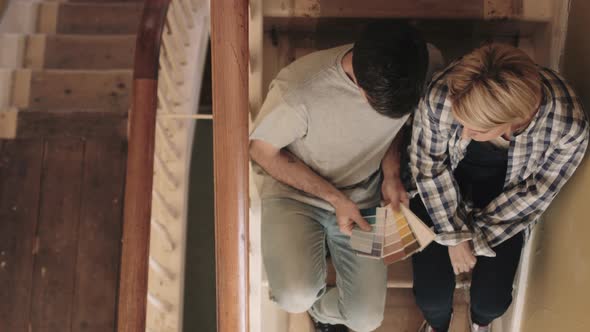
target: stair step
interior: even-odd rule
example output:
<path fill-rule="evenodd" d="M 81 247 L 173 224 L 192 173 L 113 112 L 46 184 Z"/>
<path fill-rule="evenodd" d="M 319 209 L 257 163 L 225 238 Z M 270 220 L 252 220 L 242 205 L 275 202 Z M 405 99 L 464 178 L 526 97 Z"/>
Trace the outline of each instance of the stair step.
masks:
<path fill-rule="evenodd" d="M 415 299 L 412 290 L 408 289 L 388 289 L 383 323 L 375 332 L 400 332 L 417 331 L 423 321 L 423 317 L 415 302 Z M 468 320 L 469 306 L 467 292 L 464 290 L 456 290 L 453 303 L 454 317 L 449 331 L 456 332 L 465 332 L 469 331 Z"/>
<path fill-rule="evenodd" d="M 126 113 L 130 106 L 130 101 L 132 78 L 132 70 L 116 70 L 100 71 L 86 70 L 82 71 L 70 70 L 33 70 L 26 69 L 16 71 L 13 92 L 13 103 L 17 108 L 43 112 L 77 110 L 81 109 Z"/>
<path fill-rule="evenodd" d="M 412 263 L 410 258 L 394 263 L 388 266 L 388 278 L 387 287 L 391 289 L 396 288 L 404 289 L 405 288 L 413 288 L 413 282 Z M 332 286 L 336 286 L 336 275 L 334 267 L 330 259 L 328 260 L 327 267 L 328 271 L 326 281 L 327 285 Z M 470 282 L 470 275 L 463 274 L 456 277 L 456 282 L 457 288 L 464 288 L 468 286 Z"/>
<path fill-rule="evenodd" d="M 136 37 L 135 35 L 98 35 L 94 36 L 82 35 L 47 35 L 40 34 L 28 36 L 25 67 L 35 69 L 132 69 Z"/>
<path fill-rule="evenodd" d="M 74 3 L 44 2 L 40 4 L 39 13 L 39 23 L 38 30 L 42 33 L 53 34 L 57 33 L 68 34 L 136 34 L 137 32 L 143 6 L 142 2 L 117 3 Z"/>
<path fill-rule="evenodd" d="M 63 137 L 98 138 L 116 138 L 126 139 L 127 135 L 127 114 L 99 111 L 91 111 L 83 110 L 59 112 L 39 112 L 27 110 L 0 111 L 0 139 L 58 138 Z"/>

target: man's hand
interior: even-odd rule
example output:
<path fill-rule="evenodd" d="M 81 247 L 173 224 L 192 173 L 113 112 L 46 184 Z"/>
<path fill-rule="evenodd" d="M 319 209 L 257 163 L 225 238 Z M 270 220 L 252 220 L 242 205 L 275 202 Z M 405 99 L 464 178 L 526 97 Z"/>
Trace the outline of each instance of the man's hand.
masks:
<path fill-rule="evenodd" d="M 385 205 L 391 204 L 394 210 L 399 210 L 401 204 L 406 205 L 404 206 L 409 207 L 409 200 L 408 195 L 401 181 L 398 176 L 389 177 L 384 178 L 382 185 L 382 195 L 383 201 Z"/>
<path fill-rule="evenodd" d="M 371 227 L 369 223 L 362 217 L 358 208 L 356 204 L 352 201 L 346 197 L 342 197 L 335 201 L 333 205 L 335 209 L 336 218 L 341 232 L 346 235 L 350 236 L 355 223 L 364 231 L 370 231 Z"/>
<path fill-rule="evenodd" d="M 472 251 L 472 247 L 470 241 L 462 242 L 455 246 L 449 246 L 448 249 L 450 258 L 453 268 L 455 274 L 466 273 L 472 270 L 475 265 L 477 260 Z"/>

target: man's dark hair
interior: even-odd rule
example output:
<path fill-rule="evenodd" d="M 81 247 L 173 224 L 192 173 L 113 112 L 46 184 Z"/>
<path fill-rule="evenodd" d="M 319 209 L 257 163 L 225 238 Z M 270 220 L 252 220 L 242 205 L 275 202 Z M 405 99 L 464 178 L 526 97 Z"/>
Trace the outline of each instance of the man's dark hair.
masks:
<path fill-rule="evenodd" d="M 364 91 L 371 106 L 379 113 L 392 118 L 398 118 L 412 112 L 420 99 L 428 66 L 428 53 L 426 43 L 417 29 L 404 22 L 386 21 L 380 21 L 368 25 L 354 45 L 353 50 L 353 70 L 358 84 Z"/>

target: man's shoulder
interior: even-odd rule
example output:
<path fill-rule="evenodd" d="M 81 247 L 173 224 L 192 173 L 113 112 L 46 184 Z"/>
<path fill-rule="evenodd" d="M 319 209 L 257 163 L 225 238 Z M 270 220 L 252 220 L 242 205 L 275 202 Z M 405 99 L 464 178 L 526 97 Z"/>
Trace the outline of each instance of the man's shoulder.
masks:
<path fill-rule="evenodd" d="M 282 69 L 274 80 L 284 82 L 292 86 L 296 86 L 308 84 L 327 70 L 334 69 L 337 63 L 337 59 L 345 52 L 352 48 L 352 45 L 343 45 L 341 46 L 310 53 L 297 59 Z"/>

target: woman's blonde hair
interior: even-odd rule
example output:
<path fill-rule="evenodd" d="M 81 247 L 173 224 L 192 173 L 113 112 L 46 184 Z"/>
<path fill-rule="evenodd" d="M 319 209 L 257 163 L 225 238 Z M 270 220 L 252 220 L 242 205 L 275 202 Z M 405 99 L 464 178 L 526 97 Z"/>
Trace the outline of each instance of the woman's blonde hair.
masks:
<path fill-rule="evenodd" d="M 495 43 L 486 45 L 477 49 L 465 56 L 452 68 L 447 77 L 447 82 L 452 103 L 452 112 L 457 119 L 482 129 L 491 129 L 503 124 L 524 122 L 530 119 L 539 106 L 541 98 L 541 83 L 539 69 L 529 56 L 522 51 L 509 45 Z"/>

